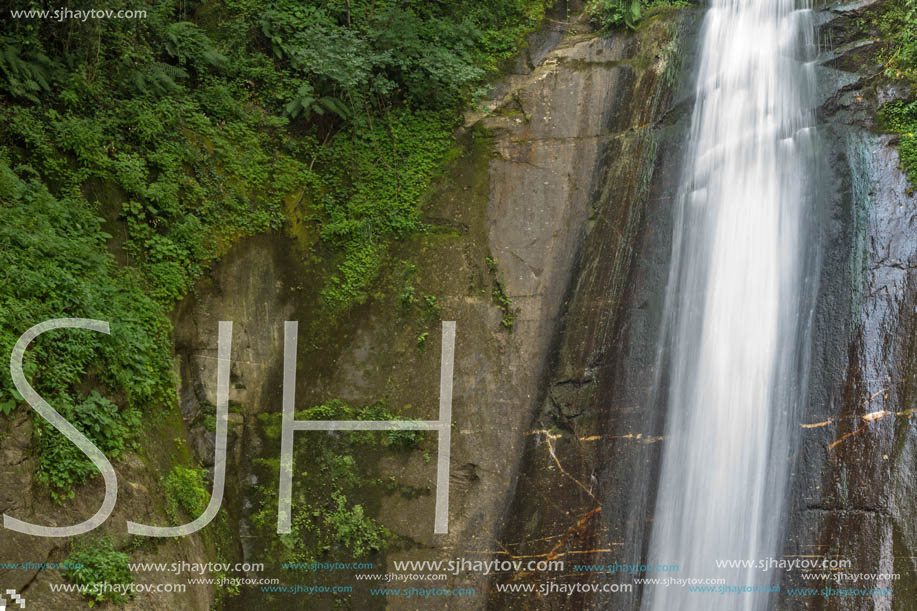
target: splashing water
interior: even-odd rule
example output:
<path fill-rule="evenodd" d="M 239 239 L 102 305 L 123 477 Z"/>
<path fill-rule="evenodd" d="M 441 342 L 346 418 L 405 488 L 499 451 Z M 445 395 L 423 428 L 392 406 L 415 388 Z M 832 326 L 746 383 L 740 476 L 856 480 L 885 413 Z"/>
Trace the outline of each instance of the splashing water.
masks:
<path fill-rule="evenodd" d="M 814 147 L 814 25 L 812 12 L 788 0 L 713 0 L 702 27 L 695 107 L 675 216 L 671 266 L 657 368 L 656 397 L 667 404 L 665 445 L 648 557 L 649 564 L 678 564 L 681 570 L 670 577 L 703 579 L 722 578 L 730 586 L 768 587 L 773 572 L 754 568 L 718 568 L 716 561 L 778 558 L 786 484 L 795 442 L 796 410 L 804 395 L 807 330 L 810 319 L 811 249 L 807 220 L 811 199 Z M 686 587 L 646 586 L 642 606 L 645 611 L 732 611 L 770 608 L 768 594 L 693 593 Z"/>

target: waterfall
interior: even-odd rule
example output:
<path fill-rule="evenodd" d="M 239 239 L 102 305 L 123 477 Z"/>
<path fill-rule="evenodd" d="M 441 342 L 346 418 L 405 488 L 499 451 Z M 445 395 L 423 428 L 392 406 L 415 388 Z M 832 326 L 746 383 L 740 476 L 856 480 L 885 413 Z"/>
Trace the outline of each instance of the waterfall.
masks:
<path fill-rule="evenodd" d="M 716 561 L 780 559 L 784 502 L 805 386 L 807 331 L 811 318 L 813 251 L 810 227 L 814 157 L 814 22 L 812 12 L 790 0 L 712 0 L 701 29 L 695 103 L 674 216 L 672 256 L 656 372 L 656 400 L 667 405 L 665 440 L 647 564 L 679 564 L 678 579 L 722 579 L 732 587 L 767 587 L 775 571 L 755 568 L 717 568 Z M 767 594 L 711 594 L 691 592 L 688 587 L 646 586 L 641 607 L 647 611 L 769 609 L 772 601 Z"/>

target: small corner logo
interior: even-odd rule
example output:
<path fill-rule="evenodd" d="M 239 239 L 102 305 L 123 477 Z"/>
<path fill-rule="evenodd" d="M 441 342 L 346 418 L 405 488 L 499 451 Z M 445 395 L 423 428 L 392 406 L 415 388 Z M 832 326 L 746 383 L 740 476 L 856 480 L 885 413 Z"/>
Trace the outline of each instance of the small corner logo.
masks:
<path fill-rule="evenodd" d="M 12 602 L 11 604 L 18 603 L 19 607 L 23 609 L 25 608 L 25 599 L 18 594 L 14 589 L 6 589 L 6 596 L 0 596 L 0 611 L 7 611 L 7 596 L 12 598 Z"/>

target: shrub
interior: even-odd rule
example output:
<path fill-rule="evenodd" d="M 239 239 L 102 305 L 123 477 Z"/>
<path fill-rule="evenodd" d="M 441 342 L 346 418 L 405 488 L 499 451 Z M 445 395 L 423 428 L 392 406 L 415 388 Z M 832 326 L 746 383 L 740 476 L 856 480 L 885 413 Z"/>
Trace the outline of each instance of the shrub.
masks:
<path fill-rule="evenodd" d="M 72 568 L 63 570 L 64 577 L 73 584 L 89 587 L 83 594 L 91 599 L 90 603 L 106 601 L 116 603 L 123 603 L 131 597 L 129 593 L 113 591 L 108 585 L 126 585 L 134 583 L 134 577 L 130 569 L 128 555 L 115 549 L 110 538 L 104 537 L 99 539 L 93 544 L 75 547 L 66 561 L 69 564 L 82 565 L 82 568 Z"/>
<path fill-rule="evenodd" d="M 206 485 L 206 474 L 204 470 L 176 465 L 162 483 L 166 493 L 167 512 L 175 524 L 179 524 L 179 508 L 183 509 L 189 518 L 194 519 L 201 515 L 205 510 L 209 502 L 210 494 Z"/>

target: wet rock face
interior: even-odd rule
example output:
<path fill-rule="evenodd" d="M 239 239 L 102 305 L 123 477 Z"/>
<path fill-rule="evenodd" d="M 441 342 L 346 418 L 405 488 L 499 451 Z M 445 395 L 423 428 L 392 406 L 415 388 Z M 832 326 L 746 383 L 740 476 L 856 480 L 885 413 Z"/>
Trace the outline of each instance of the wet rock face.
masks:
<path fill-rule="evenodd" d="M 594 51 L 581 55 L 594 63 L 578 64 L 593 74 L 612 69 L 607 85 L 613 88 L 597 127 L 607 134 L 598 139 L 596 176 L 584 241 L 563 303 L 563 324 L 553 344 L 538 416 L 529 433 L 524 465 L 502 544 L 513 556 L 564 559 L 567 569 L 557 573 L 521 573 L 497 577 L 497 582 L 582 583 L 585 575 L 575 573 L 572 564 L 639 563 L 643 553 L 657 460 L 662 441 L 662 421 L 654 406 L 648 405 L 656 338 L 663 303 L 668 253 L 669 209 L 677 184 L 680 149 L 690 102 L 679 94 L 678 82 L 685 82 L 691 61 L 684 61 L 696 24 L 694 11 L 683 11 L 649 19 L 636 34 L 617 34 L 601 41 L 605 61 Z M 593 597 L 554 595 L 539 598 L 492 594 L 490 608 L 638 608 L 638 592 Z M 593 574 L 585 580 L 591 583 L 630 583 L 629 576 Z"/>
<path fill-rule="evenodd" d="M 204 424 L 203 413 L 214 413 L 217 394 L 216 363 L 219 321 L 233 322 L 230 369 L 226 480 L 221 509 L 227 513 L 232 532 L 240 535 L 234 540 L 221 542 L 226 561 L 264 562 L 254 551 L 243 506 L 253 507 L 251 459 L 262 454 L 256 419 L 257 413 L 280 410 L 278 379 L 283 365 L 283 321 L 299 319 L 295 312 L 296 288 L 303 280 L 297 261 L 293 240 L 282 235 L 263 235 L 245 240 L 233 248 L 198 286 L 196 291 L 179 305 L 174 313 L 176 366 L 180 380 L 179 403 L 186 429 L 187 443 L 196 461 L 208 470 L 208 479 L 212 484 L 215 453 L 215 431 Z"/>
<path fill-rule="evenodd" d="M 892 140 L 878 132 L 873 118 L 881 104 L 907 94 L 906 88 L 883 78 L 877 56 L 880 46 L 868 27 L 871 13 L 881 9 L 881 2 L 825 8 L 820 12 L 822 39 L 833 41 L 820 58 L 820 127 L 824 165 L 820 185 L 822 194 L 823 266 L 812 353 L 812 377 L 792 486 L 792 510 L 788 518 L 784 555 L 850 559 L 849 573 L 898 573 L 899 580 L 877 579 L 828 583 L 802 580 L 797 572 L 782 575 L 783 594 L 778 601 L 780 609 L 911 609 L 917 605 L 914 556 L 917 543 L 917 497 L 914 493 L 915 442 L 917 435 L 914 356 L 917 345 L 917 200 L 899 167 Z M 813 597 L 807 601 L 785 595 L 787 587 L 892 588 L 893 596 Z"/>
<path fill-rule="evenodd" d="M 892 141 L 877 131 L 874 118 L 879 105 L 910 94 L 904 86 L 879 79 L 875 33 L 861 29 L 875 3 L 824 8 L 820 13 L 824 51 L 819 60 L 819 128 L 822 164 L 817 174 L 818 204 L 811 213 L 821 272 L 813 321 L 808 403 L 802 412 L 800 447 L 788 460 L 794 465 L 785 528 L 785 556 L 851 559 L 851 573 L 898 573 L 901 579 L 866 582 L 866 587 L 892 587 L 894 597 L 790 597 L 787 588 L 816 586 L 793 572 L 776 577 L 783 593 L 771 601 L 779 609 L 909 609 L 917 606 L 914 583 L 917 503 L 913 482 L 917 396 L 917 201 L 899 168 Z M 662 414 L 649 402 L 655 342 L 661 314 L 671 229 L 668 203 L 677 188 L 680 137 L 691 100 L 661 95 L 662 107 L 647 104 L 655 130 L 633 131 L 603 148 L 603 197 L 597 197 L 571 291 L 566 298 L 563 326 L 554 347 L 540 414 L 533 429 L 504 542 L 514 555 L 548 554 L 576 564 L 644 562 L 662 437 Z M 607 599 L 547 598 L 534 602 L 494 595 L 492 608 L 581 608 L 585 605 L 639 608 L 639 590 Z M 634 196 L 634 168 L 650 186 L 648 193 Z M 625 583 L 630 577 L 593 575 L 591 582 Z M 555 575 L 513 576 L 542 583 Z M 613 105 L 605 118 L 619 116 L 627 106 Z M 616 84 L 625 92 L 633 83 L 623 78 Z M 863 587 L 846 581 L 833 587 Z"/>

